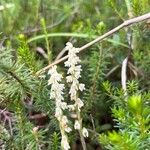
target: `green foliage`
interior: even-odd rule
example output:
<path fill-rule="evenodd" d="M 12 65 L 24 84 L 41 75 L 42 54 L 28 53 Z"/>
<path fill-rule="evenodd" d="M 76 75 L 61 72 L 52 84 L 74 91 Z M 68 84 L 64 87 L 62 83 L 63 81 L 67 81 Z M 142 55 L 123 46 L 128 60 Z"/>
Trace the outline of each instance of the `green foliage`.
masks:
<path fill-rule="evenodd" d="M 0 99 L 0 149 L 17 150 L 59 150 L 61 139 L 57 121 L 54 116 L 55 107 L 54 101 L 49 98 L 50 89 L 47 85 L 48 77 L 47 72 L 37 76 L 36 72 L 53 61 L 61 51 L 67 41 L 71 41 L 76 47 L 80 47 L 117 26 L 127 19 L 149 12 L 150 8 L 150 4 L 149 0 L 90 0 L 2 0 L 0 2 Z M 150 30 L 150 24 L 148 20 L 130 27 L 125 28 L 114 34 L 110 37 L 79 54 L 82 61 L 83 68 L 81 80 L 85 83 L 86 91 L 80 94 L 85 104 L 82 115 L 84 121 L 83 125 L 87 127 L 90 135 L 87 141 L 89 149 L 93 150 L 102 144 L 104 149 L 115 150 L 148 150 L 150 146 L 150 115 L 150 111 L 149 107 L 150 103 L 150 58 Z M 131 59 L 128 65 L 127 74 L 127 96 L 121 88 L 121 66 L 123 61 L 127 56 L 131 49 Z M 75 131 L 68 135 L 72 148 L 80 149 L 79 136 Z M 64 75 L 65 70 L 60 63 L 59 70 Z M 68 89 L 66 89 L 64 98 L 68 101 Z M 47 117 L 41 120 L 39 119 L 42 115 Z M 7 110 L 10 114 L 8 115 L 3 113 Z M 69 119 L 73 116 L 75 114 L 70 114 Z M 130 34 L 131 39 L 127 38 Z M 100 145 L 96 146 L 99 141 Z"/>
<path fill-rule="evenodd" d="M 54 132 L 51 138 L 52 138 L 51 142 L 52 140 L 51 148 L 52 150 L 56 150 L 60 149 L 60 140 L 59 136 L 60 136 L 58 133 Z"/>
<path fill-rule="evenodd" d="M 28 46 L 26 41 L 24 35 L 19 35 L 19 43 L 20 41 L 19 45 L 20 45 L 17 51 L 18 53 L 18 58 L 20 62 L 25 64 L 28 68 L 30 68 L 31 71 L 36 72 L 39 68 L 36 64 L 35 55 L 34 53 L 30 51 L 29 46 Z"/>
<path fill-rule="evenodd" d="M 122 101 L 123 105 L 115 106 L 112 109 L 113 116 L 116 123 L 116 127 L 119 131 L 113 131 L 106 134 L 101 134 L 100 137 L 100 142 L 104 144 L 106 149 L 117 150 L 127 150 L 125 149 L 132 150 L 139 150 L 148 149 L 149 147 L 149 135 L 150 137 L 149 130 L 150 128 L 149 123 L 150 119 L 149 114 L 149 106 L 146 104 L 149 103 L 149 93 L 145 93 L 141 95 L 137 94 L 132 95 Z"/>
<path fill-rule="evenodd" d="M 49 43 L 48 39 L 48 35 L 46 27 L 46 24 L 44 18 L 43 18 L 39 21 L 41 21 L 41 26 L 42 26 L 45 37 L 46 45 L 48 55 L 49 61 L 50 63 L 52 59 L 52 58 L 51 54 L 52 56 L 52 52 L 51 52 Z"/>
<path fill-rule="evenodd" d="M 88 73 L 89 81 L 84 81 L 87 83 L 88 83 L 86 87 L 87 89 L 84 95 L 84 98 L 86 102 L 87 100 L 86 107 L 87 114 L 90 113 L 95 116 L 104 115 L 102 114 L 106 111 L 102 110 L 106 108 L 103 107 L 103 103 L 105 103 L 105 97 L 100 89 L 100 86 L 103 81 L 105 76 L 105 72 L 107 69 L 108 61 L 107 63 L 108 55 L 107 50 L 103 49 L 102 44 L 101 46 L 97 46 L 97 49 L 91 53 L 89 60 L 88 68 L 88 72 L 86 69 L 86 73 Z M 98 109 L 101 108 L 101 113 L 96 113 L 97 108 Z M 108 105 L 109 105 L 109 103 L 105 104 Z M 87 116 L 88 118 L 90 117 L 88 116 Z M 97 50 L 98 48 L 98 52 Z"/>
<path fill-rule="evenodd" d="M 29 120 L 28 116 L 27 115 L 27 110 L 29 114 L 31 110 L 32 112 L 33 106 L 27 103 L 25 103 L 26 99 L 32 99 L 36 100 L 36 107 L 33 109 L 42 110 L 46 113 L 49 112 L 50 115 L 52 111 L 51 107 L 52 103 L 48 102 L 47 101 L 48 97 L 48 90 L 45 84 L 41 82 L 38 78 L 33 75 L 31 71 L 30 65 L 28 65 L 30 61 L 32 62 L 31 58 L 28 59 L 28 54 L 30 54 L 25 51 L 25 55 L 19 55 L 18 59 L 15 59 L 17 54 L 12 50 L 8 50 L 7 48 L 3 48 L 2 50 L 1 48 L 0 59 L 0 64 L 1 68 L 0 73 L 1 80 L 0 89 L 0 94 L 2 98 L 1 100 L 2 102 L 1 108 L 6 108 L 13 112 L 13 115 L 15 119 L 12 122 L 13 125 L 10 126 L 11 134 L 11 135 L 5 137 L 3 140 L 7 149 L 11 149 L 11 148 L 20 150 L 29 149 L 29 150 L 34 149 L 40 149 L 37 147 L 45 147 L 44 144 L 48 142 L 44 140 L 45 132 L 47 132 L 48 131 L 38 130 L 34 131 L 35 129 L 33 125 Z M 46 107 L 42 104 L 46 102 L 48 105 Z M 5 128 L 1 131 L 8 131 Z M 22 63 L 26 61 L 26 64 Z M 40 104 L 40 107 L 38 107 L 38 104 Z M 23 54 L 24 51 L 21 51 L 22 53 Z M 4 116 L 4 120 L 6 116 Z M 52 119 L 51 122 L 53 122 Z"/>

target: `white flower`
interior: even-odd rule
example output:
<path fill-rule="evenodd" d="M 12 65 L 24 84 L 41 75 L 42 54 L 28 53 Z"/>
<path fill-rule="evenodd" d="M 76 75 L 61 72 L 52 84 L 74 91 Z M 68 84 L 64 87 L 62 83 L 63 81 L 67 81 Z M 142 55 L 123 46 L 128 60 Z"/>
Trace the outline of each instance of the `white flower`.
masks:
<path fill-rule="evenodd" d="M 86 129 L 84 128 L 82 129 L 82 118 L 80 118 L 80 110 L 84 105 L 84 104 L 80 98 L 78 98 L 78 91 L 83 91 L 85 89 L 85 85 L 79 82 L 79 78 L 81 77 L 81 72 L 82 70 L 81 65 L 78 65 L 81 61 L 77 55 L 78 52 L 79 54 L 79 50 L 78 48 L 74 48 L 72 44 L 71 43 L 67 43 L 66 46 L 66 50 L 68 50 L 68 59 L 65 63 L 65 66 L 68 67 L 68 71 L 67 72 L 68 76 L 66 77 L 67 83 L 71 83 L 70 90 L 69 89 L 70 99 L 74 101 L 74 105 L 69 105 L 68 107 L 70 111 L 75 110 L 77 115 L 76 119 L 80 119 L 79 120 L 75 120 L 74 128 L 81 131 L 82 130 L 83 132 L 83 136 L 87 137 L 88 135 L 88 133 Z"/>
<path fill-rule="evenodd" d="M 46 75 L 39 75 L 39 78 L 44 79 L 46 78 Z"/>
<path fill-rule="evenodd" d="M 75 109 L 75 105 L 68 105 L 69 112 L 70 111 L 74 111 Z"/>
<path fill-rule="evenodd" d="M 67 61 L 65 63 L 66 68 L 67 67 L 71 67 L 72 65 L 72 67 L 80 62 L 80 60 L 78 56 L 75 54 L 79 52 L 79 49 L 74 47 L 73 47 L 72 43 L 68 42 L 66 45 L 65 49 L 69 51 L 68 52 L 69 57 Z"/>
<path fill-rule="evenodd" d="M 69 128 L 68 125 L 68 118 L 66 116 L 62 116 L 61 122 L 62 126 L 65 130 L 65 131 L 69 133 L 71 130 L 70 126 Z"/>
<path fill-rule="evenodd" d="M 77 130 L 80 130 L 80 124 L 78 120 L 75 120 L 74 128 Z"/>
<path fill-rule="evenodd" d="M 80 98 L 78 98 L 76 102 L 77 107 L 78 105 L 78 109 L 80 112 L 80 108 L 84 106 L 84 104 Z"/>
<path fill-rule="evenodd" d="M 67 103 L 65 102 L 61 102 L 61 108 L 64 110 L 68 108 Z"/>
<path fill-rule="evenodd" d="M 51 75 L 49 80 L 48 81 L 48 85 L 51 85 L 51 89 L 50 96 L 51 99 L 55 99 L 56 106 L 55 111 L 55 116 L 59 122 L 60 129 L 61 131 L 62 139 L 61 144 L 63 149 L 66 150 L 70 149 L 70 148 L 67 137 L 65 133 L 66 132 L 70 132 L 71 130 L 72 129 L 68 126 L 68 122 L 69 122 L 67 117 L 63 115 L 63 110 L 67 109 L 68 107 L 66 102 L 62 102 L 64 99 L 63 95 L 64 93 L 63 91 L 65 87 L 64 88 L 64 84 L 58 83 L 61 81 L 62 77 L 62 75 L 58 73 L 56 69 L 58 68 L 55 66 L 54 66 L 49 70 L 48 74 L 50 74 Z"/>
<path fill-rule="evenodd" d="M 72 66 L 68 69 L 67 74 L 73 74 L 75 71 L 75 67 L 77 66 L 72 65 L 74 66 Z"/>
<path fill-rule="evenodd" d="M 69 93 L 74 95 L 75 94 L 77 93 L 78 88 L 75 82 L 73 82 L 70 89 Z"/>
<path fill-rule="evenodd" d="M 69 143 L 68 142 L 68 138 L 64 135 L 62 136 L 61 145 L 63 150 L 67 150 L 70 149 Z"/>
<path fill-rule="evenodd" d="M 59 81 L 61 81 L 62 77 L 62 75 L 58 73 L 56 69 L 57 69 L 57 66 L 53 66 L 48 72 L 48 74 L 52 75 L 51 76 L 49 80 L 48 81 L 48 85 L 50 85 Z"/>
<path fill-rule="evenodd" d="M 86 128 L 84 127 L 83 126 L 82 133 L 84 137 L 88 137 L 88 132 Z"/>
<path fill-rule="evenodd" d="M 49 68 L 48 74 L 53 75 L 51 74 L 56 73 L 57 66 L 53 66 L 50 70 Z"/>
<path fill-rule="evenodd" d="M 55 92 L 51 90 L 50 96 L 50 100 L 51 99 L 55 98 Z"/>
<path fill-rule="evenodd" d="M 55 109 L 55 116 L 57 119 L 61 119 L 60 118 L 62 114 L 62 110 L 58 107 Z"/>
<path fill-rule="evenodd" d="M 79 70 L 78 72 L 77 70 L 74 74 L 75 78 L 78 79 L 81 77 Z"/>
<path fill-rule="evenodd" d="M 67 42 L 66 45 L 65 49 L 66 48 L 68 50 L 72 48 L 73 48 L 73 46 L 71 42 Z"/>
<path fill-rule="evenodd" d="M 85 89 L 85 85 L 83 84 L 79 84 L 79 87 L 80 91 L 86 90 Z"/>
<path fill-rule="evenodd" d="M 62 116 L 62 122 L 63 124 L 67 124 L 68 122 L 68 120 L 66 116 Z"/>
<path fill-rule="evenodd" d="M 68 133 L 72 131 L 72 129 L 70 127 L 66 126 L 65 129 L 66 132 Z"/>
<path fill-rule="evenodd" d="M 69 83 L 73 81 L 72 75 L 71 77 L 70 75 L 66 77 L 67 83 Z"/>

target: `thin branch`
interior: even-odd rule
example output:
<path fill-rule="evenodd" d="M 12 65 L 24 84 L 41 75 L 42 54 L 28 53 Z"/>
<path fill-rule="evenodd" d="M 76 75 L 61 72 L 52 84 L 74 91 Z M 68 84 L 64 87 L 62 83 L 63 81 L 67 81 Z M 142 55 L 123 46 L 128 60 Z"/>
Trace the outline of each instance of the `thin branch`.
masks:
<path fill-rule="evenodd" d="M 46 26 L 46 29 L 50 29 L 55 27 L 62 23 L 67 17 L 66 16 L 64 17 L 57 22 L 51 25 Z M 36 27 L 38 28 L 29 29 L 25 31 L 23 31 L 23 34 L 27 34 L 41 31 L 43 29 L 40 27 Z"/>
<path fill-rule="evenodd" d="M 46 53 L 41 47 L 37 47 L 36 50 L 36 51 L 42 55 L 47 61 L 48 59 L 48 57 Z"/>
<path fill-rule="evenodd" d="M 121 66 L 119 65 L 117 65 L 109 71 L 106 75 L 105 78 L 107 78 L 113 73 Z"/>
<path fill-rule="evenodd" d="M 137 17 L 136 17 L 132 19 L 127 20 L 115 28 L 109 31 L 103 35 L 98 37 L 94 40 L 90 42 L 79 48 L 79 51 L 82 51 L 88 48 L 94 44 L 101 41 L 106 38 L 110 36 L 118 31 L 123 28 L 131 25 L 145 20 L 150 19 L 150 13 L 148 13 L 141 16 Z M 43 68 L 36 73 L 36 75 L 40 75 L 39 74 L 44 72 L 53 66 L 67 59 L 68 57 L 68 55 L 58 60 Z"/>
<path fill-rule="evenodd" d="M 61 59 L 61 58 L 65 53 L 67 51 L 64 47 L 57 56 L 54 61 L 56 61 L 60 59 Z M 68 40 L 73 44 L 74 44 L 73 39 L 72 41 L 72 37 Z"/>
<path fill-rule="evenodd" d="M 128 62 L 130 69 L 131 69 L 137 77 L 138 73 L 140 76 L 144 76 L 144 75 L 143 71 L 139 70 L 140 69 L 135 66 L 130 62 Z M 134 70 L 135 71 L 133 71 L 133 70 Z M 136 72 L 136 73 L 135 74 L 135 72 Z"/>
<path fill-rule="evenodd" d="M 55 60 L 56 61 L 60 59 L 61 59 L 61 58 L 65 53 L 67 51 L 64 47 L 64 49 L 62 49 L 58 55 Z"/>

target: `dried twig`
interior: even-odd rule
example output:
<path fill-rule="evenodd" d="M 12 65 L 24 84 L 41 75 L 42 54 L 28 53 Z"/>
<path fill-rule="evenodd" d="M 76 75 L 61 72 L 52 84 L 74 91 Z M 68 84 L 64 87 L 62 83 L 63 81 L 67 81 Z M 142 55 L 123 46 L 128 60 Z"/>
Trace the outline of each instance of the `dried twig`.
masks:
<path fill-rule="evenodd" d="M 129 68 L 131 69 L 135 76 L 141 75 L 139 76 L 144 76 L 144 75 L 143 71 L 142 71 L 131 63 L 132 62 L 128 62 Z"/>
<path fill-rule="evenodd" d="M 60 59 L 61 59 L 61 58 L 65 53 L 67 51 L 64 47 L 59 53 L 55 59 L 54 61 L 56 61 Z M 73 38 L 71 38 L 68 40 L 72 43 L 74 43 Z"/>
<path fill-rule="evenodd" d="M 117 65 L 111 69 L 106 75 L 105 78 L 107 78 L 117 70 L 120 66 L 121 65 Z"/>
<path fill-rule="evenodd" d="M 56 61 L 60 59 L 65 53 L 67 51 L 64 47 L 64 50 L 63 48 L 57 56 L 55 60 Z"/>
<path fill-rule="evenodd" d="M 110 36 L 118 31 L 123 28 L 131 25 L 145 20 L 150 19 L 150 13 L 148 13 L 141 16 L 137 17 L 135 17 L 135 18 L 124 21 L 124 22 L 115 28 L 109 31 L 101 36 L 98 37 L 94 40 L 90 42 L 79 48 L 79 51 L 82 51 L 88 48 L 94 44 L 101 41 L 106 38 Z M 58 60 L 43 68 L 36 73 L 36 75 L 38 75 L 43 72 L 44 72 L 53 66 L 67 59 L 68 57 L 68 55 Z"/>
<path fill-rule="evenodd" d="M 44 50 L 40 47 L 37 47 L 36 50 L 38 52 L 47 60 L 48 60 L 48 56 Z"/>
<path fill-rule="evenodd" d="M 121 73 L 121 80 L 122 88 L 124 91 L 124 95 L 127 95 L 127 89 L 126 85 L 127 77 L 127 67 L 128 61 L 128 57 L 127 57 L 123 60 L 122 64 Z"/>

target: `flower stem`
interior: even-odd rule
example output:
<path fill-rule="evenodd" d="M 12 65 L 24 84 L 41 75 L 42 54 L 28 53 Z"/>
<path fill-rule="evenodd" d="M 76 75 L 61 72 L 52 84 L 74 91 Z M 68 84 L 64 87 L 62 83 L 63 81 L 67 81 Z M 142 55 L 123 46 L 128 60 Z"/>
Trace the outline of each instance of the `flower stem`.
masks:
<path fill-rule="evenodd" d="M 76 109 L 77 115 L 78 120 L 80 124 L 80 126 L 79 133 L 81 142 L 83 149 L 83 150 L 87 150 L 86 143 L 84 137 L 82 133 L 82 119 L 79 111 L 77 107 Z"/>
<path fill-rule="evenodd" d="M 86 144 L 83 136 L 82 133 L 81 129 L 80 128 L 79 133 L 81 142 L 83 149 L 83 150 L 87 150 Z"/>

